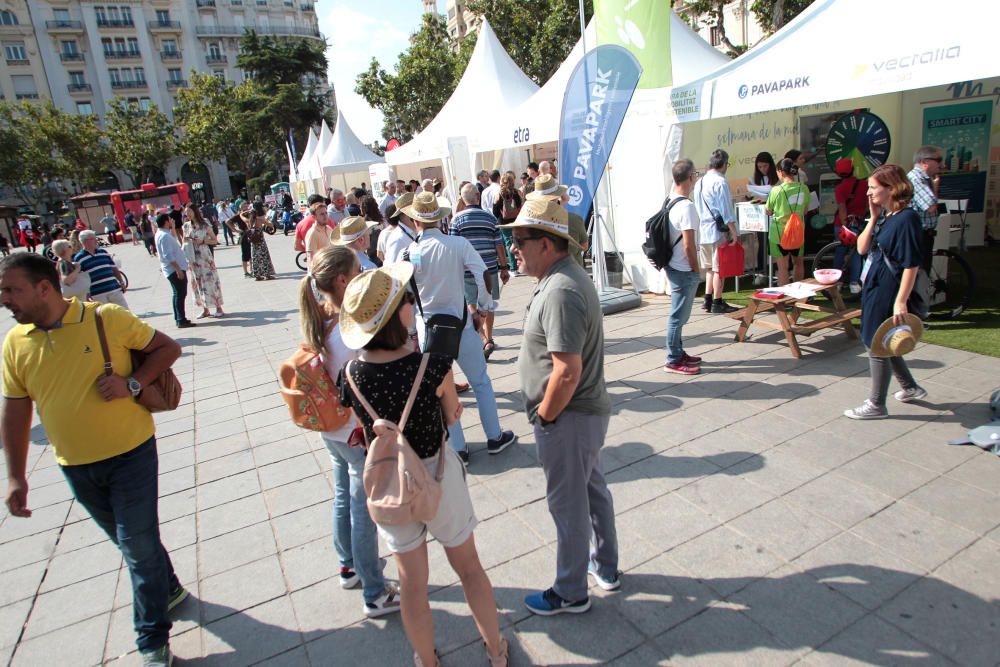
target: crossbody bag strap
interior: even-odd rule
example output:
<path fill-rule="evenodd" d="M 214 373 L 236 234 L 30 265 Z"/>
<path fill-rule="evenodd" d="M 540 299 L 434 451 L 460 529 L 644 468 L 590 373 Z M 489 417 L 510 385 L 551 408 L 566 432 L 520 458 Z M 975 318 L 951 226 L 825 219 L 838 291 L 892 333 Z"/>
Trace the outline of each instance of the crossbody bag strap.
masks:
<path fill-rule="evenodd" d="M 104 360 L 104 372 L 105 376 L 109 376 L 113 375 L 113 369 L 103 320 L 100 314 L 100 304 L 94 310 L 96 326 L 103 358 Z"/>
<path fill-rule="evenodd" d="M 424 318 L 424 313 L 418 287 L 416 281 L 416 274 L 415 271 L 410 276 L 409 284 L 414 295 L 415 303 L 422 319 Z M 410 262 L 411 258 L 408 248 L 401 257 L 402 261 Z"/>
<path fill-rule="evenodd" d="M 422 355 L 421 362 L 419 367 L 406 403 L 403 410 L 398 426 L 401 433 L 404 429 L 417 395 L 429 361 L 429 354 L 426 353 Z"/>

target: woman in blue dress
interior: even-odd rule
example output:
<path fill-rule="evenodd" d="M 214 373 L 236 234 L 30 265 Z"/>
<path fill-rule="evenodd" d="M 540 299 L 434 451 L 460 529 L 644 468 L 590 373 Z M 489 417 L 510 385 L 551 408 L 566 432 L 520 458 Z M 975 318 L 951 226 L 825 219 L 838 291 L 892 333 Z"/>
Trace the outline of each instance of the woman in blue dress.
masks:
<path fill-rule="evenodd" d="M 868 350 L 872 383 L 869 398 L 857 408 L 845 411 L 845 417 L 862 420 L 888 418 L 886 402 L 891 374 L 895 376 L 901 387 L 894 395 L 895 399 L 906 403 L 926 397 L 927 392 L 916 384 L 902 356 L 886 357 L 871 356 L 874 333 L 887 318 L 893 318 L 896 326 L 904 324 L 904 315 L 914 311 L 913 290 L 921 262 L 921 241 L 922 229 L 919 216 L 910 206 L 913 190 L 905 171 L 898 165 L 886 164 L 876 169 L 868 179 L 870 218 L 864 230 L 858 238 L 858 251 L 867 257 L 862 276 L 863 287 L 862 294 L 861 339 Z"/>

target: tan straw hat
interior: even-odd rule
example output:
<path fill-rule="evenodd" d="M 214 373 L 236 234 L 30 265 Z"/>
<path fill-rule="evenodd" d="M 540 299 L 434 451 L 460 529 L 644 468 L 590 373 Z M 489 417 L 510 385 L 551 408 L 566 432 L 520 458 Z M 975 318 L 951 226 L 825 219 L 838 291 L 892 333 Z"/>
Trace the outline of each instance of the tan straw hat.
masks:
<path fill-rule="evenodd" d="M 399 305 L 406 291 L 408 282 L 413 272 L 413 265 L 408 262 L 398 262 L 358 274 L 348 285 L 343 298 L 339 322 L 342 340 L 349 349 L 361 349 L 381 330 Z"/>
<path fill-rule="evenodd" d="M 550 174 L 540 174 L 534 181 L 534 189 L 526 195 L 526 200 L 533 200 L 538 199 L 542 200 L 551 199 L 559 199 L 568 192 L 567 186 L 561 184 Z"/>
<path fill-rule="evenodd" d="M 578 242 L 569 234 L 568 213 L 556 200 L 548 198 L 527 199 L 513 223 L 498 226 L 507 229 L 523 228 L 546 232 L 567 240 L 574 246 L 579 247 Z"/>
<path fill-rule="evenodd" d="M 365 218 L 358 216 L 344 218 L 333 231 L 330 242 L 334 245 L 344 246 L 348 245 L 359 238 L 369 233 L 372 228 L 379 224 L 372 221 L 367 221 Z"/>
<path fill-rule="evenodd" d="M 394 203 L 395 209 L 394 213 L 388 217 L 392 218 L 397 218 L 403 209 L 411 205 L 413 201 L 414 196 L 412 192 L 405 192 L 397 198 Z"/>
<path fill-rule="evenodd" d="M 870 354 L 875 357 L 886 357 L 903 356 L 912 351 L 922 336 L 924 327 L 920 318 L 908 312 L 904 317 L 905 321 L 903 325 L 895 325 L 893 316 L 885 320 L 876 331 L 873 337 Z"/>
<path fill-rule="evenodd" d="M 423 223 L 431 223 L 436 222 L 450 215 L 452 211 L 449 207 L 441 206 L 437 197 L 431 192 L 420 192 L 413 197 L 413 203 L 402 210 L 412 221 Z"/>

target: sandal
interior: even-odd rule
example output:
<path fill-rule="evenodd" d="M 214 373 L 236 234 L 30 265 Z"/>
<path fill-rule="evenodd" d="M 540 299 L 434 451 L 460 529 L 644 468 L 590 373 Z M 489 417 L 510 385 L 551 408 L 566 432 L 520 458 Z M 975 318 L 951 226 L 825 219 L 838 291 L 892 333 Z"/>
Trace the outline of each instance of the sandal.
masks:
<path fill-rule="evenodd" d="M 415 667 L 425 667 L 423 662 L 419 656 L 415 651 L 413 655 L 414 663 Z M 439 655 L 435 647 L 435 666 L 425 666 L 428 667 L 440 667 Z"/>
<path fill-rule="evenodd" d="M 500 653 L 496 656 L 490 655 L 488 649 L 484 643 L 490 667 L 508 667 L 509 663 L 509 647 L 506 639 L 501 636 L 500 641 Z"/>
<path fill-rule="evenodd" d="M 489 359 L 490 355 L 494 352 L 497 347 L 494 340 L 490 339 L 484 344 L 483 349 L 485 358 Z"/>

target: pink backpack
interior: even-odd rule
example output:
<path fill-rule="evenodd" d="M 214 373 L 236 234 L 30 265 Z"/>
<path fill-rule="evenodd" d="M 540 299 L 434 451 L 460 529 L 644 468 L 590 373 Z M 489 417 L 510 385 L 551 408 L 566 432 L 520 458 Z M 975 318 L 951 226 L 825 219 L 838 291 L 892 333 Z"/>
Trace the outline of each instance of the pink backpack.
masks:
<path fill-rule="evenodd" d="M 375 438 L 369 443 L 363 477 L 369 512 L 375 524 L 394 525 L 431 521 L 437 513 L 442 493 L 440 481 L 443 477 L 446 444 L 444 435 L 438 457 L 436 473 L 432 476 L 404 436 L 403 432 L 427 367 L 429 355 L 424 353 L 398 425 L 390 421 L 380 418 L 359 390 L 351 374 L 349 363 L 344 372 L 356 397 L 374 421 Z"/>

